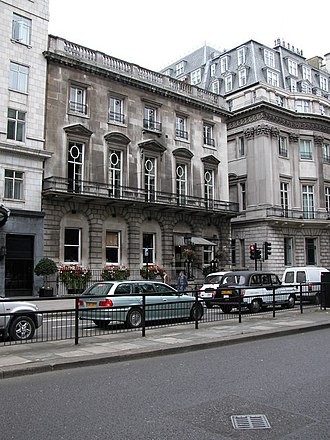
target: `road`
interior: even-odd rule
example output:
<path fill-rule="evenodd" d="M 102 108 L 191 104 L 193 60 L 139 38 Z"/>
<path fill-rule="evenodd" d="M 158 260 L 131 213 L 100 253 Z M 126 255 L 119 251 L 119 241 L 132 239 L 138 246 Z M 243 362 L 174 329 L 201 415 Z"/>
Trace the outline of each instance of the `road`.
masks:
<path fill-rule="evenodd" d="M 245 343 L 200 351 L 64 371 L 7 379 L 1 382 L 0 402 L 2 410 L 0 415 L 1 439 L 27 440 L 61 439 L 162 440 L 225 440 L 232 439 L 265 440 L 329 440 L 330 400 L 330 341 L 328 329 L 284 337 Z M 268 429 L 240 430 L 234 429 L 231 420 L 231 415 L 264 415 L 270 424 Z"/>

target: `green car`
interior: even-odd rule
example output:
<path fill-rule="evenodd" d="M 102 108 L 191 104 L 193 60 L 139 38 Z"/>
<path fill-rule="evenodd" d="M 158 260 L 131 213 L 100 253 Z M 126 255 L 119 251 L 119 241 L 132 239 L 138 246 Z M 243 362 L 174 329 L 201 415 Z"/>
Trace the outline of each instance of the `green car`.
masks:
<path fill-rule="evenodd" d="M 183 319 L 187 318 L 193 320 L 202 318 L 204 312 L 203 305 L 195 300 L 192 296 L 180 293 L 170 286 L 162 282 L 150 281 L 105 281 L 95 283 L 84 292 L 78 302 L 79 312 L 80 319 L 93 321 L 99 327 L 103 327 L 120 322 L 125 323 L 128 328 L 137 328 L 142 325 L 143 317 L 143 300 L 145 297 L 145 321 L 154 321 L 176 319 Z"/>

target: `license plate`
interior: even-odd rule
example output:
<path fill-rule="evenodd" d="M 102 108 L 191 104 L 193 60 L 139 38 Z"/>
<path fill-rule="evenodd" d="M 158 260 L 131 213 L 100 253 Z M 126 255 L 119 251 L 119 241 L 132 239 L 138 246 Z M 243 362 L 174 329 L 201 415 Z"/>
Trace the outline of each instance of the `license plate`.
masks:
<path fill-rule="evenodd" d="M 226 295 L 231 295 L 232 293 L 232 291 L 230 290 L 226 290 L 222 291 L 223 296 Z"/>
<path fill-rule="evenodd" d="M 89 307 L 96 307 L 97 306 L 97 302 L 86 302 L 86 306 Z"/>

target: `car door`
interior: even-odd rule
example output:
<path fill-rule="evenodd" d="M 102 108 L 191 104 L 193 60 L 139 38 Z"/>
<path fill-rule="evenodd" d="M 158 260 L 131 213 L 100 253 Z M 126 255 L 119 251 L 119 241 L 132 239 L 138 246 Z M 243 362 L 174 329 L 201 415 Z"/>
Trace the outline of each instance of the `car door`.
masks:
<path fill-rule="evenodd" d="M 194 298 L 190 296 L 181 294 L 175 290 L 175 289 L 161 283 L 155 283 L 154 286 L 159 295 L 161 295 L 164 310 L 163 311 L 166 318 L 178 318 L 189 317 L 191 308 L 194 302 Z"/>

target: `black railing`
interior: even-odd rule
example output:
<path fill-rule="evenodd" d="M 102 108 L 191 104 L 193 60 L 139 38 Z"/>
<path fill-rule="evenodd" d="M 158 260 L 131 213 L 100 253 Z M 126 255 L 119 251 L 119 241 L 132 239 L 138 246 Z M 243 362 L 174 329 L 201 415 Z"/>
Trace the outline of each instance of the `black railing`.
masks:
<path fill-rule="evenodd" d="M 212 138 L 205 136 L 204 137 L 204 144 L 210 146 L 215 147 L 215 140 Z"/>
<path fill-rule="evenodd" d="M 298 309 L 282 297 L 283 293 L 278 296 L 277 289 L 281 287 L 270 286 L 266 294 L 257 293 L 250 297 L 250 303 L 243 291 L 247 288 L 243 286 L 235 286 L 236 294 L 221 303 L 218 298 L 208 299 L 208 306 L 203 308 L 203 315 L 192 310 L 200 310 L 200 305 L 205 305 L 204 301 L 198 297 L 198 290 L 184 292 L 192 297 L 187 312 L 187 303 L 179 298 L 172 302 L 162 302 L 161 297 L 158 303 L 148 304 L 145 295 L 141 295 L 141 300 L 138 307 L 113 306 L 110 315 L 108 306 L 97 307 L 96 297 L 77 295 L 52 298 L 33 298 L 28 301 L 37 304 L 39 308 L 38 312 L 23 313 L 24 317 L 29 316 L 33 322 L 36 322 L 36 315 L 42 315 L 43 321 L 39 328 L 35 328 L 31 338 L 24 340 L 15 340 L 11 326 L 15 319 L 23 314 L 18 312 L 11 314 L 0 314 L 0 324 L 6 328 L 6 334 L 3 338 L 3 344 L 44 342 L 71 339 L 77 344 L 80 338 L 133 331 L 140 331 L 143 337 L 147 330 L 166 326 L 194 324 L 195 330 L 205 323 L 222 321 L 230 319 L 239 323 L 253 315 L 259 315 L 259 313 L 272 313 L 273 317 L 285 310 L 291 311 Z M 314 283 L 313 288 L 306 284 L 301 284 L 297 286 L 289 285 L 285 287 L 294 289 L 295 306 L 299 306 L 301 314 L 306 308 L 317 307 L 324 309 L 330 306 L 330 288 L 329 283 Z M 91 301 L 90 306 L 81 309 L 80 299 Z M 128 318 L 128 312 L 133 309 L 138 309 L 138 315 Z M 256 308 L 252 307 L 252 300 L 260 302 L 260 307 Z M 157 314 L 157 319 L 147 319 L 150 314 Z M 134 327 L 134 319 L 140 319 L 139 325 Z M 62 300 L 66 300 L 66 308 L 60 305 Z M 319 293 L 320 304 L 316 304 L 316 297 Z M 101 297 L 110 300 L 119 296 Z M 18 299 L 6 299 L 7 304 Z M 42 301 L 47 301 L 46 306 L 42 305 Z M 219 289 L 229 291 L 229 287 Z M 129 321 L 133 325 L 128 325 Z"/>
<path fill-rule="evenodd" d="M 155 131 L 161 132 L 162 128 L 162 124 L 159 122 L 154 120 L 144 119 L 143 122 L 143 128 L 150 130 Z"/>
<path fill-rule="evenodd" d="M 125 122 L 125 115 L 121 113 L 110 111 L 109 112 L 109 121 L 113 121 L 118 122 L 124 124 Z"/>
<path fill-rule="evenodd" d="M 84 196 L 94 198 L 98 197 L 103 198 L 108 198 L 137 203 L 152 203 L 158 205 L 164 205 L 173 207 L 178 205 L 183 206 L 188 209 L 199 210 L 210 210 L 221 213 L 234 214 L 238 213 L 238 203 L 218 200 L 206 200 L 205 198 L 186 195 L 183 197 L 173 193 L 157 191 L 153 191 L 151 198 L 148 189 L 141 188 L 136 188 L 121 186 L 116 187 L 116 191 L 114 191 L 112 186 L 108 184 L 81 180 L 79 183 L 75 181 L 74 192 L 72 188 L 72 180 L 59 177 L 49 177 L 43 180 L 43 195 L 52 194 L 62 195 L 75 193 L 75 197 Z"/>
<path fill-rule="evenodd" d="M 69 103 L 70 111 L 78 113 L 87 114 L 87 106 L 88 105 L 77 102 L 71 101 Z"/>
<path fill-rule="evenodd" d="M 330 213 L 323 211 L 321 212 L 313 210 L 294 210 L 283 208 L 271 207 L 266 209 L 266 217 L 280 217 L 288 219 L 302 220 L 315 220 L 313 219 L 322 220 L 330 220 Z"/>
<path fill-rule="evenodd" d="M 176 136 L 177 138 L 181 138 L 187 140 L 188 138 L 188 132 L 184 130 L 178 129 L 176 129 Z"/>

